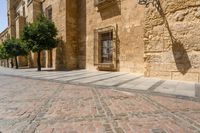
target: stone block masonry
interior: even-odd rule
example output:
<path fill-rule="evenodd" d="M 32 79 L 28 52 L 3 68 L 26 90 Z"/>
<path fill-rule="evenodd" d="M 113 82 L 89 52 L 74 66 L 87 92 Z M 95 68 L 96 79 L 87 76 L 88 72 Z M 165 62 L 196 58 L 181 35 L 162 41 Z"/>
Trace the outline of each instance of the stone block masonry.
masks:
<path fill-rule="evenodd" d="M 199 82 L 200 66 L 199 62 L 200 60 L 200 52 L 199 54 L 200 46 L 199 32 L 200 26 L 199 27 L 200 19 L 199 15 L 200 13 L 200 3 L 196 0 L 192 0 L 188 1 L 184 0 L 179 1 L 161 0 L 160 5 L 161 10 L 159 12 L 155 7 L 151 7 L 146 9 L 145 24 L 145 32 L 144 37 L 145 43 L 144 48 L 145 46 L 145 72 L 146 76 L 152 76 L 161 77 L 167 79 L 183 80 Z"/>

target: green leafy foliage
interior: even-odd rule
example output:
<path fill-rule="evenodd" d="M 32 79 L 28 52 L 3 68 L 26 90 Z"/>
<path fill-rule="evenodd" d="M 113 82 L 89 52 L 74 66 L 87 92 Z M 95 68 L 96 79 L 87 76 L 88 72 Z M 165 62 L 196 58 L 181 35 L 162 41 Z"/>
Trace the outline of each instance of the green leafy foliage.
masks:
<path fill-rule="evenodd" d="M 28 54 L 28 53 L 23 44 L 21 40 L 20 39 L 16 39 L 12 38 L 13 39 L 6 39 L 8 40 L 4 41 L 2 47 L 1 45 L 1 50 L 0 52 L 2 53 L 2 57 L 7 58 L 7 59 L 10 58 L 14 58 L 15 60 L 16 69 L 18 69 L 18 64 L 17 57 L 20 56 L 24 56 Z"/>
<path fill-rule="evenodd" d="M 48 50 L 56 47 L 57 41 L 55 38 L 57 34 L 57 30 L 53 22 L 49 21 L 46 17 L 42 16 L 40 16 L 35 22 L 27 24 L 24 29 L 22 36 L 22 40 L 26 41 L 25 42 L 25 45 L 28 50 L 35 52 L 39 52 L 43 50 Z"/>
<path fill-rule="evenodd" d="M 52 21 L 49 20 L 45 17 L 41 15 L 35 22 L 27 24 L 24 29 L 22 36 L 22 40 L 25 42 L 25 46 L 28 50 L 33 52 L 37 52 L 38 55 L 37 60 L 38 67 L 38 71 L 41 71 L 41 64 L 40 59 L 41 55 L 41 51 L 45 50 L 49 50 L 56 47 L 57 45 L 57 41 L 56 37 L 57 33 L 57 29 Z"/>
<path fill-rule="evenodd" d="M 6 54 L 10 57 L 24 56 L 28 54 L 26 53 L 28 53 L 23 44 L 21 40 L 20 39 L 16 39 L 12 38 L 13 39 L 9 39 L 4 42 L 3 43 L 3 48 Z"/>
<path fill-rule="evenodd" d="M 10 57 L 6 52 L 5 48 L 3 44 L 1 44 L 0 47 L 0 59 L 9 59 Z"/>

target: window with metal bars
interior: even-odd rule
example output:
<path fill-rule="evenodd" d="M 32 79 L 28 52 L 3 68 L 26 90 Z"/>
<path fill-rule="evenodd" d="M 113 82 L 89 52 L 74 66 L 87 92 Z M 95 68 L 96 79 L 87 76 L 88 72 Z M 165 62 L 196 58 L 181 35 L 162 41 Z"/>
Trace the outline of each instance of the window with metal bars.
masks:
<path fill-rule="evenodd" d="M 112 45 L 113 41 L 113 32 L 111 31 L 103 33 L 100 34 L 100 43 L 101 47 L 100 45 L 101 50 L 99 51 L 101 51 L 100 56 L 101 54 L 101 63 L 112 63 L 113 59 L 113 45 L 112 47 L 113 43 Z"/>

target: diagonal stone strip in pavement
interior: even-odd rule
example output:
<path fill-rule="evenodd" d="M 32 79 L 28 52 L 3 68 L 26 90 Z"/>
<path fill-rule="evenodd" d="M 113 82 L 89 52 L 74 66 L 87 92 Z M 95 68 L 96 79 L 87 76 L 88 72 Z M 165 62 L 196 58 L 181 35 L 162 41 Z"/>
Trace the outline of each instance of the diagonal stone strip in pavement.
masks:
<path fill-rule="evenodd" d="M 154 90 L 165 82 L 165 80 L 161 80 L 159 81 L 154 84 L 149 88 L 148 87 L 148 91 L 149 91 L 153 92 Z"/>
<path fill-rule="evenodd" d="M 135 80 L 136 80 L 142 77 L 143 76 L 138 76 L 136 77 L 135 77 L 131 79 L 125 81 L 121 80 L 119 81 L 122 81 L 118 83 L 116 84 L 112 86 L 117 87 L 132 81 Z"/>
<path fill-rule="evenodd" d="M 131 81 L 139 77 L 137 76 L 139 75 L 128 74 L 124 74 L 126 75 L 123 75 L 119 77 L 115 77 L 99 81 L 98 81 L 91 84 L 102 86 L 106 86 L 111 87 L 115 86 L 116 87 L 129 81 Z"/>
<path fill-rule="evenodd" d="M 151 78 L 147 78 L 141 77 L 141 78 L 134 80 L 119 86 L 119 88 L 136 89 L 134 90 L 147 90 L 153 85 L 157 82 L 159 81 L 159 79 Z"/>
<path fill-rule="evenodd" d="M 50 73 L 45 73 L 36 75 L 32 75 L 29 77 L 35 78 L 39 78 L 48 77 L 55 76 L 59 74 L 58 72 L 48 72 Z M 62 73 L 61 72 L 61 74 L 62 74 Z"/>
<path fill-rule="evenodd" d="M 48 80 L 49 78 L 49 80 L 59 78 L 70 76 L 82 74 L 85 74 L 89 72 L 81 72 L 67 73 L 69 72 L 66 73 L 62 72 L 64 73 L 60 73 L 50 74 L 44 75 L 38 76 L 40 75 L 36 76 L 32 76 L 35 78 L 44 79 Z"/>
<path fill-rule="evenodd" d="M 61 75 L 70 74 L 81 73 L 85 73 L 89 71 L 83 70 L 78 71 L 72 70 L 74 71 L 61 71 L 51 72 L 47 72 L 46 75 L 41 76 L 44 77 L 51 77 L 49 76 L 48 75 L 54 76 Z M 39 75 L 38 74 L 38 76 L 39 76 Z"/>
<path fill-rule="evenodd" d="M 98 76 L 106 74 L 108 74 L 108 72 L 88 72 L 88 73 L 80 75 L 73 76 L 61 78 L 55 79 L 57 81 L 66 82 L 69 81 L 67 82 L 74 80 L 83 79 L 84 78 L 93 77 L 98 75 Z"/>
<path fill-rule="evenodd" d="M 165 112 L 165 115 L 173 116 L 173 120 L 174 119 L 178 122 L 182 123 L 183 126 L 184 124 L 184 126 L 189 128 L 194 129 L 198 132 L 200 132 L 200 124 L 194 120 L 189 119 L 191 120 L 188 119 L 190 118 L 184 118 L 186 117 L 180 114 L 182 113 L 176 113 L 172 112 L 169 108 L 168 110 L 168 107 L 161 105 L 159 102 L 152 99 L 148 96 L 144 95 L 143 94 L 143 98 L 149 102 L 153 104 L 151 105 L 153 105 L 157 107 L 164 112 Z"/>
<path fill-rule="evenodd" d="M 125 75 L 125 73 L 110 73 L 103 75 L 98 75 L 93 77 L 85 78 L 71 81 L 73 82 L 71 83 L 83 83 L 81 84 L 91 83 L 98 82 L 99 81 L 108 79 L 118 77 L 123 77 L 121 76 Z"/>
<path fill-rule="evenodd" d="M 83 72 L 79 72 L 65 73 L 55 75 L 42 77 L 42 79 L 52 80 L 56 79 L 61 78 L 72 76 L 82 75 L 88 73 L 87 71 L 81 71 Z"/>

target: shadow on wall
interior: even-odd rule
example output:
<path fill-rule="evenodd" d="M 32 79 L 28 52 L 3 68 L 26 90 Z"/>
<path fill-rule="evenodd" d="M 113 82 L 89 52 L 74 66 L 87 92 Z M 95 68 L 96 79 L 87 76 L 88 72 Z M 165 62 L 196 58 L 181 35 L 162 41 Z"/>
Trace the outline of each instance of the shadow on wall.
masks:
<path fill-rule="evenodd" d="M 113 0 L 115 1 L 110 1 L 113 3 L 102 3 L 103 5 L 98 6 L 98 12 L 100 13 L 102 20 L 105 20 L 116 16 L 121 15 L 121 2 L 119 1 Z M 109 7 L 109 8 L 107 7 L 108 5 Z"/>
<path fill-rule="evenodd" d="M 165 15 L 161 5 L 160 0 L 154 0 L 153 5 L 154 5 L 161 16 L 163 18 L 165 26 L 167 29 L 169 33 L 172 44 L 172 50 L 176 65 L 177 68 L 179 72 L 181 72 L 184 76 L 192 66 L 191 67 L 191 63 L 188 56 L 187 52 L 184 47 L 184 46 L 181 41 L 176 39 L 173 35 L 171 30 L 170 29 L 168 21 Z"/>
<path fill-rule="evenodd" d="M 64 47 L 65 42 L 63 41 L 62 37 L 61 37 L 57 39 L 57 43 L 58 45 L 56 49 L 56 70 L 61 70 L 59 71 L 66 70 L 65 67 L 64 63 L 65 55 L 65 45 Z"/>
<path fill-rule="evenodd" d="M 116 32 L 115 30 L 116 34 L 116 59 L 117 71 L 120 71 L 120 58 L 119 60 L 120 56 L 120 48 L 121 50 L 120 45 L 120 40 L 118 34 L 118 25 L 116 25 Z"/>
<path fill-rule="evenodd" d="M 85 69 L 86 67 L 86 34 L 87 36 L 86 28 L 87 24 L 86 23 L 86 14 L 87 16 L 86 11 L 86 0 L 78 0 L 78 13 L 79 11 L 78 16 L 78 53 L 77 51 L 78 55 L 78 69 Z"/>
<path fill-rule="evenodd" d="M 179 71 L 180 72 L 184 75 L 188 72 L 188 70 L 192 67 L 188 56 L 187 53 L 187 52 L 184 48 L 183 44 L 179 41 L 175 41 L 173 45 L 172 44 L 172 49 L 173 53 L 177 68 Z"/>

